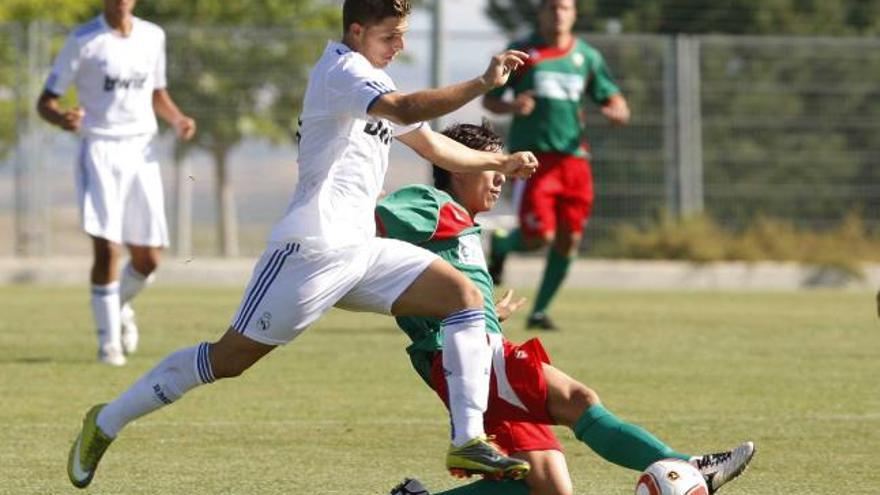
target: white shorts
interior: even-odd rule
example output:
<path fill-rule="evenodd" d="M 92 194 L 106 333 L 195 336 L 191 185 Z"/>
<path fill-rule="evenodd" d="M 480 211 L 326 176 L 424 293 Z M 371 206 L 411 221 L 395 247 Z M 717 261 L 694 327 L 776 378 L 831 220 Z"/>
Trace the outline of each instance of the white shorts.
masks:
<path fill-rule="evenodd" d="M 255 267 L 242 301 L 233 319 L 232 328 L 255 341 L 270 345 L 281 345 L 290 342 L 331 307 L 336 306 L 347 310 L 390 314 L 391 306 L 431 263 L 440 258 L 432 252 L 399 240 L 380 238 L 373 238 L 361 245 L 328 251 L 310 250 L 298 242 L 270 243 Z"/>
<path fill-rule="evenodd" d="M 116 243 L 142 246 L 163 247 L 168 246 L 168 233 L 164 207 L 164 198 L 160 170 L 153 143 L 154 135 L 140 135 L 131 137 L 113 138 L 90 136 L 83 139 L 78 167 L 76 171 L 77 193 L 81 214 L 81 224 L 84 231 L 92 236 L 106 239 Z"/>

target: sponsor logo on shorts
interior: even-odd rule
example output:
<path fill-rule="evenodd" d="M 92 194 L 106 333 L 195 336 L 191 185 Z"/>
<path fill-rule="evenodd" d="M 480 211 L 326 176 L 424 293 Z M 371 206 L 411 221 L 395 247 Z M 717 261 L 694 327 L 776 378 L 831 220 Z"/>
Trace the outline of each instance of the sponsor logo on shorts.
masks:
<path fill-rule="evenodd" d="M 271 327 L 271 323 L 272 315 L 270 312 L 264 312 L 260 318 L 257 322 L 258 328 L 263 331 L 267 331 Z"/>
<path fill-rule="evenodd" d="M 522 350 L 517 350 L 514 356 L 516 360 L 517 359 L 521 359 L 520 360 L 524 359 L 528 359 L 528 354 L 526 351 Z"/>

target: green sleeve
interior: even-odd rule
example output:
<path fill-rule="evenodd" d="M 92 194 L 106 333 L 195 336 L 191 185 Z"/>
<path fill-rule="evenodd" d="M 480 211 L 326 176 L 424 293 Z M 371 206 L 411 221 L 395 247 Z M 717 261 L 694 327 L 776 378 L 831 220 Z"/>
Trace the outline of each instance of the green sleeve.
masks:
<path fill-rule="evenodd" d="M 598 104 L 602 104 L 612 96 L 620 92 L 612 77 L 609 69 L 602 55 L 596 50 L 591 50 L 590 56 L 586 58 L 591 62 L 587 92 L 592 100 Z"/>
<path fill-rule="evenodd" d="M 431 239 L 437 227 L 441 202 L 438 197 L 439 191 L 429 186 L 418 185 L 405 187 L 383 198 L 376 207 L 377 227 L 381 236 L 402 240 L 414 244 L 421 244 Z"/>

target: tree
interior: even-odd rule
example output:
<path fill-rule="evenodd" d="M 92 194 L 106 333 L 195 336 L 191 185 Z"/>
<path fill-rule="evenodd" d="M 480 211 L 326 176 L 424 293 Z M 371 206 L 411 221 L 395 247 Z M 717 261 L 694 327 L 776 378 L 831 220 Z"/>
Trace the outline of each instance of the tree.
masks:
<path fill-rule="evenodd" d="M 761 34 L 860 35 L 880 35 L 880 0 L 837 0 L 817 1 L 795 0 L 720 0 L 709 2 L 702 0 L 576 0 L 579 13 L 576 29 L 580 31 L 602 31 L 609 20 L 620 21 L 625 32 L 652 33 L 691 33 Z M 539 0 L 489 0 L 487 12 L 492 20 L 507 32 L 514 33 L 534 24 Z"/>
<path fill-rule="evenodd" d="M 250 137 L 264 137 L 276 142 L 292 142 L 310 64 L 320 55 L 328 29 L 340 26 L 338 8 L 310 0 L 285 1 L 263 0 L 200 0 L 181 2 L 174 0 L 159 0 L 139 4 L 138 15 L 168 25 L 169 88 L 181 107 L 199 121 L 199 131 L 193 143 L 184 145 L 183 154 L 191 145 L 206 150 L 214 161 L 217 180 L 218 237 L 223 255 L 236 255 L 238 251 L 233 187 L 228 178 L 228 155 L 239 143 Z"/>

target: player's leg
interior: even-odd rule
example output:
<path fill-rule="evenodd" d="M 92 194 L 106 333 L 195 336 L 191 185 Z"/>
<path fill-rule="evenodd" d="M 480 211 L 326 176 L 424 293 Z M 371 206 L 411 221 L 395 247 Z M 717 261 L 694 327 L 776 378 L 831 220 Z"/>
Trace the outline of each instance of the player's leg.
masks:
<path fill-rule="evenodd" d="M 448 263 L 438 258 L 429 264 L 399 296 L 391 306 L 391 313 L 396 316 L 433 316 L 443 319 L 444 364 L 450 385 L 450 409 L 452 420 L 452 444 L 458 447 L 483 434 L 483 418 L 489 386 L 488 372 L 491 362 L 491 353 L 485 337 L 485 318 L 483 310 L 483 295 L 466 277 Z"/>
<path fill-rule="evenodd" d="M 238 376 L 275 347 L 252 341 L 230 328 L 219 341 L 212 344 L 206 343 L 176 351 L 168 356 L 109 404 L 100 404 L 93 407 L 84 417 L 82 430 L 72 445 L 68 461 L 68 473 L 70 482 L 81 489 L 91 483 L 103 454 L 122 429 L 133 420 L 173 403 L 195 387 L 213 382 L 218 379 Z"/>
<path fill-rule="evenodd" d="M 554 217 L 556 221 L 556 230 L 552 245 L 548 251 L 544 272 L 532 310 L 527 322 L 527 328 L 549 330 L 558 328 L 547 315 L 548 308 L 566 279 L 570 266 L 576 255 L 581 242 L 584 225 L 590 214 L 593 202 L 593 185 L 589 162 L 584 158 L 569 156 L 560 156 L 555 164 L 559 186 L 555 191 L 557 200 L 554 205 Z"/>
<path fill-rule="evenodd" d="M 557 423 L 571 428 L 577 438 L 609 462 L 635 470 L 643 470 L 652 463 L 665 458 L 675 458 L 691 462 L 702 472 L 712 493 L 721 486 L 743 472 L 755 453 L 753 442 L 746 442 L 729 451 L 696 456 L 681 453 L 676 451 L 646 430 L 618 418 L 604 407 L 595 391 L 545 362 L 543 370 L 547 385 L 547 405 L 549 413 Z"/>
<path fill-rule="evenodd" d="M 120 290 L 120 305 L 121 339 L 123 351 L 127 354 L 132 354 L 137 350 L 139 335 L 135 313 L 130 301 L 154 281 L 155 277 L 154 273 L 161 259 L 162 248 L 149 246 L 128 245 L 130 260 L 121 271 Z"/>
<path fill-rule="evenodd" d="M 98 334 L 98 357 L 101 362 L 114 365 L 126 364 L 120 342 L 120 331 L 118 266 L 121 253 L 123 200 L 124 191 L 129 178 L 128 173 L 116 165 L 116 141 L 97 138 L 89 138 L 82 141 L 78 165 L 75 170 L 77 195 L 81 218 L 81 227 L 91 238 L 93 254 L 93 264 L 91 270 L 91 306 Z"/>
<path fill-rule="evenodd" d="M 488 393 L 491 353 L 486 336 L 483 306 L 484 296 L 467 277 L 436 255 L 426 250 L 400 240 L 376 238 L 363 246 L 362 251 L 370 256 L 366 261 L 364 274 L 360 281 L 340 299 L 337 305 L 345 309 L 403 316 L 435 317 L 442 320 L 443 345 L 447 351 L 444 364 L 449 372 L 453 399 L 450 409 L 452 432 L 452 444 L 447 456 L 447 466 L 454 469 L 464 467 L 475 472 L 495 474 L 506 473 L 513 475 L 528 468 L 522 462 L 499 455 L 484 439 L 483 418 Z M 472 462 L 464 457 L 471 454 L 477 457 Z"/>
<path fill-rule="evenodd" d="M 122 234 L 130 255 L 130 261 L 123 269 L 120 283 L 121 311 L 121 333 L 123 350 L 128 354 L 135 352 L 138 344 L 138 330 L 131 301 L 155 279 L 154 273 L 160 262 L 163 248 L 168 245 L 168 234 L 164 206 L 164 195 L 159 162 L 156 156 L 152 136 L 139 136 L 124 141 L 119 145 L 125 148 L 121 153 L 127 157 L 127 166 L 134 170 L 124 194 L 123 230 Z"/>
<path fill-rule="evenodd" d="M 103 363 L 118 366 L 124 365 L 126 362 L 121 345 L 120 326 L 120 284 L 117 277 L 119 260 L 121 256 L 121 245 L 106 239 L 92 236 L 93 260 L 90 277 L 91 283 L 91 307 L 97 334 L 98 346 L 98 360 Z"/>
<path fill-rule="evenodd" d="M 295 257 L 300 245 L 288 244 L 269 245 L 256 265 L 250 281 L 230 327 L 220 340 L 212 344 L 204 343 L 172 353 L 109 404 L 92 407 L 84 420 L 82 430 L 71 449 L 68 465 L 69 480 L 76 486 L 83 487 L 90 483 L 101 456 L 124 426 L 135 419 L 174 402 L 191 389 L 218 379 L 238 376 L 275 347 L 291 340 L 321 313 L 332 305 L 322 292 L 313 291 L 316 281 L 315 273 L 333 276 L 334 270 L 317 271 L 313 265 Z"/>
<path fill-rule="evenodd" d="M 595 391 L 570 377 L 549 364 L 544 364 L 544 374 L 547 384 L 547 407 L 552 418 L 559 424 L 567 426 L 573 430 L 577 438 L 609 462 L 635 470 L 642 470 L 655 461 L 665 458 L 674 458 L 690 460 L 692 456 L 679 453 L 639 426 L 622 421 L 604 407 Z"/>

